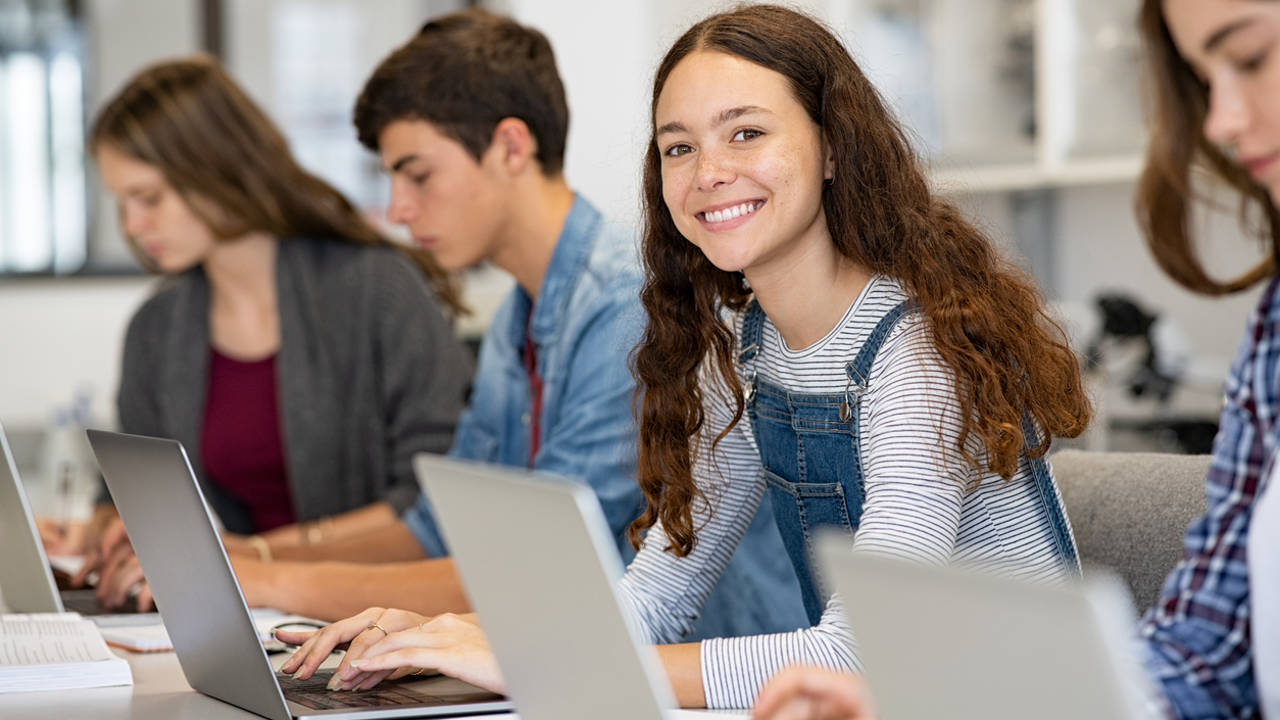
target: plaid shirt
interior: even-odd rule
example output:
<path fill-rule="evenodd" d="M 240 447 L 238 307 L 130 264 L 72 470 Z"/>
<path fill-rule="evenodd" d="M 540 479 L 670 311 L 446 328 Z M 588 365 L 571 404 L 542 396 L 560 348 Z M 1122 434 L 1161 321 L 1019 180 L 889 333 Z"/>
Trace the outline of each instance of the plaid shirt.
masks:
<path fill-rule="evenodd" d="M 1189 526 L 1184 539 L 1184 557 L 1165 581 L 1160 600 L 1144 617 L 1141 626 L 1143 657 L 1148 673 L 1162 691 L 1174 718 L 1260 718 L 1250 645 L 1249 589 L 1246 550 L 1250 519 L 1276 445 L 1276 422 L 1280 407 L 1280 293 L 1277 279 L 1272 279 L 1252 316 L 1225 385 L 1224 405 L 1207 480 L 1207 511 Z"/>

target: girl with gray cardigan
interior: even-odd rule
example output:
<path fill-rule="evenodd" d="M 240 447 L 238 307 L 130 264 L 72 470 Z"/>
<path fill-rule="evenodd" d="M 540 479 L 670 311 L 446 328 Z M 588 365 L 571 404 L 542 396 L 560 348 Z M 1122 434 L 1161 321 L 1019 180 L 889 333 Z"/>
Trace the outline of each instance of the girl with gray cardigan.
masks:
<path fill-rule="evenodd" d="M 340 193 L 296 164 L 281 133 L 211 58 L 199 57 L 147 67 L 100 111 L 90 144 L 105 185 L 116 196 L 125 233 L 144 266 L 167 276 L 160 289 L 134 314 L 126 337 L 118 406 L 123 431 L 179 439 L 186 447 L 205 493 L 227 530 L 228 550 L 270 559 L 322 540 L 341 553 L 341 538 L 361 538 L 359 545 L 416 552 L 417 544 L 395 519 L 418 495 L 409 460 L 416 451 L 446 452 L 470 380 L 471 362 L 452 332 L 448 314 L 460 310 L 457 294 L 445 273 L 421 250 L 394 246 L 364 221 Z M 109 606 L 120 606 L 143 577 L 112 508 L 105 502 L 95 517 L 90 566 L 100 571 L 98 598 Z M 151 604 L 145 588 L 137 604 Z"/>

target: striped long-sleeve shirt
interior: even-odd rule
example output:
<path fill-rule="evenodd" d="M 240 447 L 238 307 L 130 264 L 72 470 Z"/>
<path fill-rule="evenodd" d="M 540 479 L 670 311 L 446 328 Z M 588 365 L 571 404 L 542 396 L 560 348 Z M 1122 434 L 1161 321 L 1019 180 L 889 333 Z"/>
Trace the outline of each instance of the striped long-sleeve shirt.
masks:
<path fill-rule="evenodd" d="M 1251 517 L 1264 483 L 1263 470 L 1276 451 L 1276 427 L 1280 401 L 1280 281 L 1273 278 L 1247 324 L 1246 331 L 1225 385 L 1225 399 L 1207 481 L 1207 512 L 1189 526 L 1184 538 L 1184 557 L 1165 581 L 1160 600 L 1144 617 L 1141 628 L 1145 666 L 1178 718 L 1190 719 L 1259 717 L 1259 709 L 1250 642 L 1249 580 L 1246 553 Z"/>
<path fill-rule="evenodd" d="M 951 376 L 933 346 L 925 321 L 915 315 L 904 318 L 890 335 L 874 363 L 859 408 L 865 501 L 853 548 L 933 563 L 970 562 L 1029 579 L 1055 581 L 1066 575 L 1056 551 L 1052 527 L 1043 510 L 1026 461 L 1008 483 L 992 472 L 972 469 L 956 448 L 962 422 Z M 753 516 L 767 485 L 749 423 L 744 419 L 712 450 L 710 441 L 730 422 L 732 410 L 722 389 L 705 392 L 706 423 L 695 451 L 694 476 L 712 505 L 694 508 L 695 549 L 683 559 L 664 551 L 666 540 L 661 525 L 655 526 L 620 584 L 622 598 L 654 643 L 677 642 L 697 618 L 699 609 Z M 703 641 L 701 648 L 703 683 L 709 708 L 748 708 L 766 681 L 786 665 L 809 664 L 852 670 L 860 667 L 850 630 L 833 595 L 817 626 L 789 633 Z M 791 350 L 767 320 L 756 367 L 759 377 L 794 392 L 839 393 L 846 387 L 845 362 L 852 359 L 881 317 L 907 297 L 897 281 L 877 276 L 856 299 L 840 323 L 822 340 L 803 350 Z M 971 437 L 969 449 L 977 458 L 983 456 L 978 440 Z M 703 387 L 720 388 L 711 374 Z"/>

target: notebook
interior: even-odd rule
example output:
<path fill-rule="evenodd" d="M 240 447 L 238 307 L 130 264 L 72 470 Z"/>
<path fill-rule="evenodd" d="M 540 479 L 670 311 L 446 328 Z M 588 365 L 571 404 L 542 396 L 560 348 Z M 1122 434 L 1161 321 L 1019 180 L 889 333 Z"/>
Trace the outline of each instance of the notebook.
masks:
<path fill-rule="evenodd" d="M 124 685 L 132 685 L 132 676 L 127 662 L 111 653 L 95 625 L 73 613 L 53 614 L 12 614 L 0 616 L 0 693 L 28 691 L 51 691 Z"/>
<path fill-rule="evenodd" d="M 104 626 L 99 624 L 102 636 L 108 645 L 133 652 L 155 652 L 172 651 L 174 647 L 169 634 L 163 624 L 117 624 Z M 290 629 L 303 630 L 321 628 L 327 624 L 303 616 L 289 615 L 271 608 L 253 608 L 251 613 L 261 641 L 267 652 L 281 652 L 291 648 L 273 637 L 272 629 L 288 625 Z"/>

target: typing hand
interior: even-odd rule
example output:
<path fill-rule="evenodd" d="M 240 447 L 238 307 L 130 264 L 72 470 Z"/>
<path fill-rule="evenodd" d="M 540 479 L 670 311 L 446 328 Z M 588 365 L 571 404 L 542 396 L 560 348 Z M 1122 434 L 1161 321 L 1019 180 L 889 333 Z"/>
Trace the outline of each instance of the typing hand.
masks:
<path fill-rule="evenodd" d="M 152 595 L 136 556 L 130 550 L 118 552 L 101 570 L 95 594 L 100 604 L 105 608 L 114 609 L 125 608 L 131 600 L 136 600 L 136 609 L 140 612 L 146 612 L 153 609 Z"/>
<path fill-rule="evenodd" d="M 73 580 L 73 585 L 82 584 L 88 579 L 88 573 L 96 571 L 98 575 L 95 594 L 99 604 L 106 608 L 115 609 L 123 608 L 132 600 L 136 599 L 138 611 L 144 612 L 153 609 L 152 596 L 121 520 L 117 516 L 110 521 L 102 534 L 97 549 L 89 553 L 81 570 Z"/>
<path fill-rule="evenodd" d="M 90 574 L 99 573 L 107 562 L 114 557 L 117 564 L 127 556 L 122 553 L 133 554 L 122 520 L 116 514 L 103 520 L 100 532 L 89 531 L 89 536 L 86 542 L 87 548 L 84 562 L 80 570 L 71 581 L 72 587 L 80 587 L 88 582 Z"/>
<path fill-rule="evenodd" d="M 784 670 L 774 677 L 759 695 L 753 713 L 754 720 L 874 720 L 875 716 L 869 693 L 862 677 L 813 667 L 793 667 Z"/>
<path fill-rule="evenodd" d="M 87 552 L 89 544 L 89 524 L 84 522 L 63 523 L 47 517 L 38 517 L 36 521 L 38 531 L 45 550 L 48 555 L 61 555 L 78 556 L 83 555 Z"/>
<path fill-rule="evenodd" d="M 275 637 L 284 643 L 301 646 L 278 670 L 301 680 L 309 679 L 335 649 L 348 649 L 347 653 L 329 685 L 330 690 L 338 689 L 341 684 L 337 674 L 347 668 L 350 661 L 365 649 L 390 634 L 405 629 L 415 627 L 425 621 L 427 617 L 408 611 L 372 607 L 354 616 L 336 622 L 316 632 L 302 632 L 281 630 L 275 631 Z"/>
<path fill-rule="evenodd" d="M 505 693 L 505 685 L 495 657 L 484 633 L 472 615 L 442 614 L 413 628 L 391 633 L 359 651 L 353 647 L 344 660 L 345 668 L 340 667 L 334 677 L 340 680 L 342 689 L 365 690 L 372 688 L 384 679 L 428 672 L 439 672 L 499 694 Z"/>

